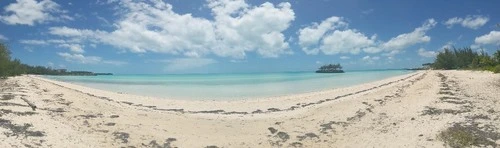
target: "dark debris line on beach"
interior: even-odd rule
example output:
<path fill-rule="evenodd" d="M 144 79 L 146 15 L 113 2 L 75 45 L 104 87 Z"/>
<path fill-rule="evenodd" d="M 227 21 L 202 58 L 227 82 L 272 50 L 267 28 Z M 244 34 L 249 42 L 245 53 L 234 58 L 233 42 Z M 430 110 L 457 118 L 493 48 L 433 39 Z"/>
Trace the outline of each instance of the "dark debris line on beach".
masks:
<path fill-rule="evenodd" d="M 451 80 L 446 76 L 441 73 L 437 73 L 437 75 L 440 79 L 440 84 L 441 88 L 437 95 L 443 95 L 438 99 L 443 103 L 459 104 L 459 109 L 456 110 L 452 109 L 441 109 L 427 106 L 421 115 L 431 115 L 431 116 L 443 114 L 451 114 L 455 116 L 473 111 L 474 110 L 484 110 L 490 114 L 487 115 L 483 114 L 474 114 L 465 116 L 465 121 L 452 123 L 451 126 L 443 130 L 437 135 L 438 139 L 444 142 L 447 146 L 454 147 L 469 147 L 473 146 L 480 147 L 498 147 L 499 145 L 496 141 L 500 140 L 500 133 L 496 127 L 491 123 L 492 119 L 488 115 L 495 115 L 495 111 L 493 109 L 489 108 L 476 107 L 473 100 L 466 100 L 473 98 L 458 86 L 457 81 Z"/>
<path fill-rule="evenodd" d="M 133 106 L 150 108 L 151 109 L 161 111 L 173 112 L 193 114 L 221 114 L 226 115 L 237 114 L 241 115 L 254 114 L 271 113 L 275 112 L 290 111 L 300 108 L 304 108 L 309 106 L 316 105 L 336 100 L 350 96 L 355 95 L 362 93 L 382 87 L 407 80 L 420 74 L 418 73 L 406 77 L 395 81 L 393 81 L 386 83 L 363 90 L 334 97 L 335 98 L 330 98 L 308 103 L 300 103 L 285 109 L 270 108 L 265 111 L 258 109 L 254 111 L 250 112 L 241 112 L 231 111 L 219 110 L 197 111 L 192 111 L 181 109 L 166 109 L 158 108 L 155 106 L 144 106 L 141 104 L 135 104 L 131 102 L 124 102 L 116 101 L 107 97 L 99 96 L 81 91 L 76 89 L 69 88 L 52 82 L 46 81 L 46 82 L 68 89 L 81 93 L 85 94 L 92 97 L 97 97 L 97 98 L 109 101 L 114 102 L 125 104 Z M 424 78 L 427 72 L 414 79 L 410 81 L 412 84 Z"/>

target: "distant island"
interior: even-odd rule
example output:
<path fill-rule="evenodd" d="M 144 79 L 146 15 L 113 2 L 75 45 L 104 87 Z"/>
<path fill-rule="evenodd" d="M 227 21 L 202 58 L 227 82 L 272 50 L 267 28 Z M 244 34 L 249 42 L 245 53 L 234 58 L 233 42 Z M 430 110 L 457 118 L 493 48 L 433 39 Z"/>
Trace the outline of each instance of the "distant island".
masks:
<path fill-rule="evenodd" d="M 324 65 L 319 68 L 316 72 L 317 73 L 344 73 L 343 69 L 342 71 L 342 66 L 339 64 L 326 64 L 328 65 Z"/>

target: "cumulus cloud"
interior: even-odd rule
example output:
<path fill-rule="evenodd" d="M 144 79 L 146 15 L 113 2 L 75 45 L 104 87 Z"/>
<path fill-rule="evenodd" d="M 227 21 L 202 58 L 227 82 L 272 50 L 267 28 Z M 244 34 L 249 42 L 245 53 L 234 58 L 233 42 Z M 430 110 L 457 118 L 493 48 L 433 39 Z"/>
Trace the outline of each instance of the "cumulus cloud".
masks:
<path fill-rule="evenodd" d="M 71 52 L 76 53 L 84 53 L 84 49 L 83 49 L 82 45 L 76 44 L 60 44 L 59 47 L 62 47 L 70 49 Z"/>
<path fill-rule="evenodd" d="M 56 53 L 60 56 L 63 57 L 66 61 L 71 62 L 75 62 L 83 64 L 96 64 L 101 62 L 102 60 L 102 58 L 101 57 L 93 56 L 85 56 L 81 54 L 74 54 L 68 53 L 64 52 L 66 53 Z"/>
<path fill-rule="evenodd" d="M 378 60 L 381 58 L 377 56 L 371 57 L 373 56 L 365 56 L 362 58 L 360 59 L 366 63 L 371 64 L 376 63 L 374 62 Z"/>
<path fill-rule="evenodd" d="M 165 71 L 179 71 L 196 68 L 203 67 L 217 62 L 216 60 L 207 58 L 179 58 L 177 59 L 167 60 L 163 60 L 162 62 L 167 64 L 165 68 Z"/>
<path fill-rule="evenodd" d="M 318 54 L 320 51 L 326 55 L 332 55 L 342 53 L 358 54 L 362 51 L 368 53 L 372 53 L 387 52 L 383 55 L 392 56 L 413 45 L 430 41 L 430 37 L 426 35 L 426 32 L 431 29 L 436 25 L 436 21 L 432 19 L 427 20 L 422 26 L 416 28 L 413 32 L 401 34 L 392 38 L 388 42 L 377 41 L 377 36 L 373 35 L 369 37 L 362 33 L 354 29 L 349 29 L 348 24 L 340 17 L 335 17 L 335 16 L 327 19 L 318 24 L 319 23 L 314 23 L 301 29 L 298 31 L 299 39 L 299 44 L 304 52 L 307 54 Z"/>
<path fill-rule="evenodd" d="M 66 37 L 86 37 L 91 36 L 95 33 L 93 31 L 89 30 L 82 30 L 71 28 L 69 28 L 65 26 L 61 27 L 50 27 L 49 30 L 49 34 Z"/>
<path fill-rule="evenodd" d="M 38 23 L 43 23 L 51 21 L 72 20 L 74 19 L 66 14 L 65 16 L 65 11 L 60 10 L 60 6 L 56 3 L 50 0 L 44 0 L 40 1 L 32 0 L 18 0 L 14 3 L 10 4 L 5 7 L 5 11 L 6 15 L 0 16 L 0 20 L 6 24 L 11 25 L 27 25 L 32 26 Z"/>
<path fill-rule="evenodd" d="M 23 44 L 34 45 L 46 45 L 49 43 L 44 40 L 20 40 L 19 42 Z"/>
<path fill-rule="evenodd" d="M 7 41 L 8 39 L 8 38 L 1 34 L 0 35 L 0 40 Z"/>
<path fill-rule="evenodd" d="M 416 44 L 428 42 L 432 39 L 428 35 L 427 37 L 426 32 L 431 29 L 436 25 L 436 21 L 433 19 L 428 19 L 423 25 L 415 29 L 413 32 L 401 34 L 397 36 L 392 38 L 388 41 L 382 44 L 381 44 L 380 48 L 381 48 L 387 51 L 390 51 L 389 55 L 392 55 L 398 53 L 402 50 Z"/>
<path fill-rule="evenodd" d="M 22 44 L 31 45 L 55 45 L 56 47 L 60 47 L 69 49 L 72 53 L 84 53 L 84 45 L 78 44 L 79 42 L 80 44 L 80 40 L 74 40 L 76 39 L 68 40 L 62 40 L 54 39 L 50 39 L 48 40 L 20 40 L 18 41 Z"/>
<path fill-rule="evenodd" d="M 348 53 L 355 54 L 359 53 L 362 49 L 371 47 L 371 46 L 375 45 L 375 41 L 376 36 L 373 36 L 370 38 L 358 31 L 353 29 L 347 29 L 348 24 L 340 17 L 333 16 L 333 17 L 328 18 L 320 23 L 314 23 L 311 25 L 301 29 L 298 31 L 299 39 L 299 44 L 302 48 L 303 51 L 307 54 L 318 54 L 320 51 L 326 55 L 332 55 L 342 53 Z"/>
<path fill-rule="evenodd" d="M 421 49 L 417 49 L 419 50 L 417 51 L 420 56 L 429 58 L 434 57 L 436 57 L 437 54 L 439 54 L 435 51 L 428 51 L 423 48 L 419 48 Z"/>
<path fill-rule="evenodd" d="M 381 58 L 377 56 L 374 57 L 366 56 L 361 59 L 366 61 L 367 60 L 378 60 Z"/>
<path fill-rule="evenodd" d="M 210 0 L 208 6 L 211 8 L 215 18 L 215 33 L 218 38 L 217 40 L 217 44 L 214 49 L 215 55 L 239 58 L 244 57 L 246 52 L 251 51 L 255 51 L 259 54 L 265 57 L 277 57 L 281 54 L 290 54 L 289 44 L 285 41 L 285 37 L 282 32 L 287 29 L 295 18 L 295 14 L 291 8 L 291 4 L 287 2 L 281 3 L 275 6 L 271 3 L 267 2 L 259 6 L 251 7 L 242 0 L 231 1 L 225 0 Z"/>
<path fill-rule="evenodd" d="M 476 44 L 480 44 L 487 45 L 487 44 L 500 45 L 500 31 L 492 31 L 489 33 L 475 38 L 475 42 Z"/>
<path fill-rule="evenodd" d="M 78 53 L 71 53 L 63 52 L 59 52 L 56 54 L 63 58 L 67 61 L 70 62 L 74 62 L 82 64 L 108 64 L 118 66 L 124 65 L 129 63 L 122 61 L 107 60 L 103 60 L 103 58 L 96 56 L 86 56 L 82 54 Z"/>
<path fill-rule="evenodd" d="M 51 34 L 63 37 L 77 37 L 87 39 L 93 42 L 111 45 L 126 51 L 137 53 L 153 52 L 187 56 L 193 58 L 198 58 L 210 54 L 214 54 L 223 57 L 242 59 L 246 57 L 246 53 L 251 52 L 255 52 L 264 57 L 278 57 L 283 54 L 292 54 L 285 36 L 282 32 L 286 30 L 295 18 L 291 5 L 287 2 L 277 4 L 277 5 L 267 2 L 259 6 L 251 6 L 243 0 L 209 0 L 207 6 L 211 9 L 214 19 L 212 20 L 192 16 L 191 14 L 180 14 L 173 11 L 173 6 L 162 1 L 145 2 L 139 1 L 116 1 L 121 9 L 119 18 L 115 23 L 115 29 L 111 31 L 77 29 L 65 27 L 53 27 L 48 30 Z"/>
<path fill-rule="evenodd" d="M 118 66 L 120 66 L 128 64 L 128 62 L 121 61 L 109 60 L 105 60 L 101 62 L 104 64 L 108 64 Z"/>
<path fill-rule="evenodd" d="M 464 27 L 472 29 L 477 29 L 483 26 L 489 21 L 489 17 L 487 17 L 479 15 L 469 15 L 464 18 L 455 17 L 449 19 L 445 22 L 444 23 L 448 28 L 452 28 L 454 25 L 459 24 Z"/>
<path fill-rule="evenodd" d="M 298 31 L 299 39 L 299 44 L 302 48 L 303 51 L 307 54 L 318 54 L 319 50 L 316 46 L 318 45 L 320 41 L 327 32 L 338 28 L 341 27 L 346 27 L 347 23 L 343 21 L 343 18 L 334 16 L 322 21 L 319 25 L 318 23 L 314 23 L 310 26 L 303 28 Z"/>
<path fill-rule="evenodd" d="M 319 47 L 322 52 L 327 55 L 331 55 L 341 53 L 345 53 L 358 54 L 361 50 L 362 48 L 366 48 L 370 46 L 374 45 L 374 40 L 370 39 L 363 34 L 354 30 L 349 29 L 342 31 L 336 30 L 331 34 L 324 37 L 322 41 L 322 45 Z"/>
<path fill-rule="evenodd" d="M 340 59 L 345 60 L 350 59 L 350 57 L 346 56 L 341 56 Z"/>

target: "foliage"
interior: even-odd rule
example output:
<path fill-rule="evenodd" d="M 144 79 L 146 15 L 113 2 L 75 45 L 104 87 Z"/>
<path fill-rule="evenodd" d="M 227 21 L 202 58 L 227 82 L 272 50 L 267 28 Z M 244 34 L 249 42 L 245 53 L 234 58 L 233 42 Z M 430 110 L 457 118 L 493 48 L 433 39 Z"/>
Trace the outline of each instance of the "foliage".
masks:
<path fill-rule="evenodd" d="M 495 73 L 500 73 L 500 64 L 499 64 L 495 66 L 492 71 Z"/>
<path fill-rule="evenodd" d="M 443 52 L 441 52 L 438 54 L 436 59 L 433 65 L 433 68 L 438 69 L 456 69 L 457 67 L 456 57 L 454 53 L 449 50 L 450 49 L 445 48 Z"/>
<path fill-rule="evenodd" d="M 468 47 L 458 49 L 453 49 L 453 51 L 449 49 L 445 49 L 437 55 L 435 62 L 430 66 L 435 69 L 443 69 L 447 70 L 452 69 L 471 69 L 488 70 L 493 72 L 497 71 L 497 67 L 499 67 L 495 65 L 500 65 L 500 50 L 497 50 L 493 55 L 493 57 L 489 56 L 485 51 L 477 52 Z"/>
<path fill-rule="evenodd" d="M 493 60 L 498 64 L 500 64 L 500 49 L 496 51 L 493 55 Z"/>
<path fill-rule="evenodd" d="M 471 48 L 466 48 L 468 47 L 461 49 L 454 49 L 454 53 L 456 62 L 456 67 L 461 69 L 468 68 L 474 59 L 475 58 L 477 58 L 477 54 L 474 52 L 473 52 Z"/>
<path fill-rule="evenodd" d="M 5 43 L 0 43 L 0 77 L 3 78 L 9 75 L 9 68 L 11 64 L 10 59 L 10 52 L 7 48 L 7 45 L 3 44 Z"/>
<path fill-rule="evenodd" d="M 319 68 L 316 72 L 319 73 L 343 73 L 344 71 L 342 70 L 342 66 L 339 64 L 327 64 L 329 65 L 324 65 Z"/>

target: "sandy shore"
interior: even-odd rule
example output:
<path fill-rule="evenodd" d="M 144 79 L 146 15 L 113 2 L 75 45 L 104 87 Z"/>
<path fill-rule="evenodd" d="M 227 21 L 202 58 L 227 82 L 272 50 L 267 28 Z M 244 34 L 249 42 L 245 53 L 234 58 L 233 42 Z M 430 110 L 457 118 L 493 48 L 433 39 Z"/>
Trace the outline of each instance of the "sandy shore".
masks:
<path fill-rule="evenodd" d="M 475 146 L 500 146 L 500 75 L 486 72 L 462 71 L 421 71 L 415 73 L 394 77 L 388 79 L 350 87 L 295 95 L 235 101 L 188 101 L 163 99 L 104 91 L 46 79 L 35 76 L 22 76 L 1 80 L 0 95 L 0 147 L 402 147 L 443 147 L 454 144 L 446 140 L 453 131 L 458 130 L 476 134 Z"/>

